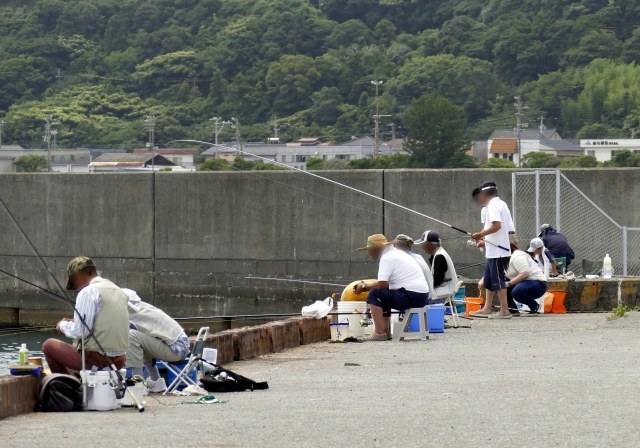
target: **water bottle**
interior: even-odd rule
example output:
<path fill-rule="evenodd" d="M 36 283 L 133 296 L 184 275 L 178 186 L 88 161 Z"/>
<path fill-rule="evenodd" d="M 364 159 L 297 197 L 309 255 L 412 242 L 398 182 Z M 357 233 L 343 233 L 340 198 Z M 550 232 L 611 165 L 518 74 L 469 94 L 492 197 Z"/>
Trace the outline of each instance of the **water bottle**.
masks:
<path fill-rule="evenodd" d="M 606 255 L 603 264 L 603 277 L 606 278 L 611 278 L 612 276 L 612 263 L 611 259 L 607 253 Z"/>
<path fill-rule="evenodd" d="M 24 365 L 28 364 L 29 352 L 27 348 L 26 343 L 22 343 L 21 348 L 19 351 L 19 363 L 20 365 Z"/>

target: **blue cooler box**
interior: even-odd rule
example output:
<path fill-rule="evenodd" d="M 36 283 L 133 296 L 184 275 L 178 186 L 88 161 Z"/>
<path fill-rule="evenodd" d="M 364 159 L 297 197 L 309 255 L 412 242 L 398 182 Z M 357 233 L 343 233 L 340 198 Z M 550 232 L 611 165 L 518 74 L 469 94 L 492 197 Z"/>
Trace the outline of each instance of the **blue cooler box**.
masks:
<path fill-rule="evenodd" d="M 167 376 L 166 381 L 167 387 L 175 380 L 176 376 L 173 372 L 165 367 L 167 370 Z M 188 364 L 188 359 L 184 361 L 177 363 L 171 363 L 171 367 L 175 369 L 182 370 Z M 192 370 L 188 376 L 197 384 L 198 383 L 197 378 L 197 368 Z M 184 383 L 185 382 L 181 382 L 177 389 L 182 390 L 186 387 Z M 164 367 L 165 361 L 158 361 L 159 371 L 162 365 Z"/>
<path fill-rule="evenodd" d="M 427 310 L 428 327 L 429 333 L 443 333 L 445 321 L 444 322 L 445 309 L 443 304 L 435 304 L 430 306 Z M 419 332 L 419 316 L 414 315 L 410 324 L 409 329 L 411 331 Z"/>

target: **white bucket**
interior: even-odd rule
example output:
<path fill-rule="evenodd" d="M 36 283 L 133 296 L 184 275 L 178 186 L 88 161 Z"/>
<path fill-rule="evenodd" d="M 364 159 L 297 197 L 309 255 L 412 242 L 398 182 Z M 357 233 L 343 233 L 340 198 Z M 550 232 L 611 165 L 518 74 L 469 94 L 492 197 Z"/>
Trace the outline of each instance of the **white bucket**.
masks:
<path fill-rule="evenodd" d="M 365 312 L 367 307 L 366 302 L 339 301 L 337 302 L 338 310 L 338 322 L 345 322 L 347 319 L 349 323 L 349 336 L 354 337 L 363 337 L 365 334 L 365 327 L 360 326 L 360 320 L 364 319 L 363 313 Z M 357 311 L 357 315 L 353 313 Z"/>
<path fill-rule="evenodd" d="M 81 375 L 86 376 L 87 382 L 89 387 L 87 389 L 87 405 L 84 410 L 106 411 L 117 409 L 117 400 L 115 392 L 110 383 L 112 371 L 100 371 L 94 372 L 85 370 L 81 372 Z M 113 374 L 115 379 L 116 376 L 115 371 Z"/>
<path fill-rule="evenodd" d="M 337 323 L 330 323 L 331 337 L 331 341 L 342 341 L 349 336 L 349 322 L 341 322 Z"/>
<path fill-rule="evenodd" d="M 214 348 L 204 348 L 203 351 L 202 357 L 204 360 L 213 364 L 217 364 L 217 362 L 218 350 Z"/>

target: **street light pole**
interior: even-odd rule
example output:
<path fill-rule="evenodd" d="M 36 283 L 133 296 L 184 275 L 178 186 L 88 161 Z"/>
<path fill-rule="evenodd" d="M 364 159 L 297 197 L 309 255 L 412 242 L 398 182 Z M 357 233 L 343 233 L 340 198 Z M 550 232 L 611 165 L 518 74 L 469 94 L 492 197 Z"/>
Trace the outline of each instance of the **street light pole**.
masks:
<path fill-rule="evenodd" d="M 376 115 L 374 116 L 375 120 L 375 143 L 374 158 L 379 158 L 379 117 L 380 119 L 379 110 L 379 86 L 383 84 L 383 81 L 370 81 L 375 86 L 376 90 Z"/>
<path fill-rule="evenodd" d="M 0 151 L 2 148 L 2 127 L 7 123 L 3 120 L 0 120 Z"/>
<path fill-rule="evenodd" d="M 48 171 L 50 172 L 52 171 L 51 166 L 51 156 L 50 152 L 51 150 L 51 139 L 52 135 L 56 135 L 58 131 L 52 130 L 52 126 L 56 124 L 52 122 L 52 115 L 45 115 L 45 132 L 43 140 L 47 143 L 47 155 Z"/>

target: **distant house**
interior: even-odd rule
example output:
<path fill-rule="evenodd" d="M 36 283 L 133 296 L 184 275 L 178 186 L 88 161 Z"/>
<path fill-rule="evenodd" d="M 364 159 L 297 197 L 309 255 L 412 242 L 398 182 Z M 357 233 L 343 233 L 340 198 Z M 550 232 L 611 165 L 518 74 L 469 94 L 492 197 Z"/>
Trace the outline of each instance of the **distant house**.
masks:
<path fill-rule="evenodd" d="M 0 149 L 0 156 L 5 162 L 0 163 L 0 172 L 4 172 L 19 171 L 19 169 L 5 161 L 9 160 L 13 161 L 19 157 L 26 155 L 33 155 L 40 156 L 46 159 L 49 155 L 51 168 L 53 172 L 75 173 L 85 173 L 89 172 L 89 163 L 94 159 L 105 153 L 125 153 L 125 150 L 102 149 L 76 148 L 60 148 L 52 149 L 48 155 L 47 149 L 24 149 L 19 146 L 9 145 L 2 145 L 2 149 Z"/>
<path fill-rule="evenodd" d="M 154 158 L 151 154 L 113 153 L 106 153 L 97 158 L 89 164 L 89 172 L 96 172 L 125 171 L 134 171 L 138 170 L 145 171 L 149 171 L 154 165 L 156 169 L 177 166 L 174 163 L 162 155 L 156 154 Z"/>
<path fill-rule="evenodd" d="M 532 152 L 547 152 L 555 156 L 567 158 L 582 155 L 581 148 L 573 143 L 563 140 L 556 129 L 549 129 L 543 127 L 534 130 L 524 129 L 517 136 L 513 129 L 503 129 L 495 130 L 489 138 L 487 142 L 488 157 L 501 158 L 509 160 L 519 166 L 520 157 Z"/>
<path fill-rule="evenodd" d="M 172 162 L 177 166 L 182 166 L 186 168 L 192 168 L 194 165 L 194 157 L 200 153 L 195 149 L 168 149 L 156 149 L 155 153 L 163 156 Z M 136 154 L 151 154 L 150 150 L 146 149 L 135 149 L 133 153 Z"/>
<path fill-rule="evenodd" d="M 640 153 L 640 139 L 582 139 L 580 142 L 580 146 L 585 151 L 586 155 L 594 156 L 600 162 L 604 162 L 613 159 L 618 151 L 626 149 L 634 153 Z"/>

